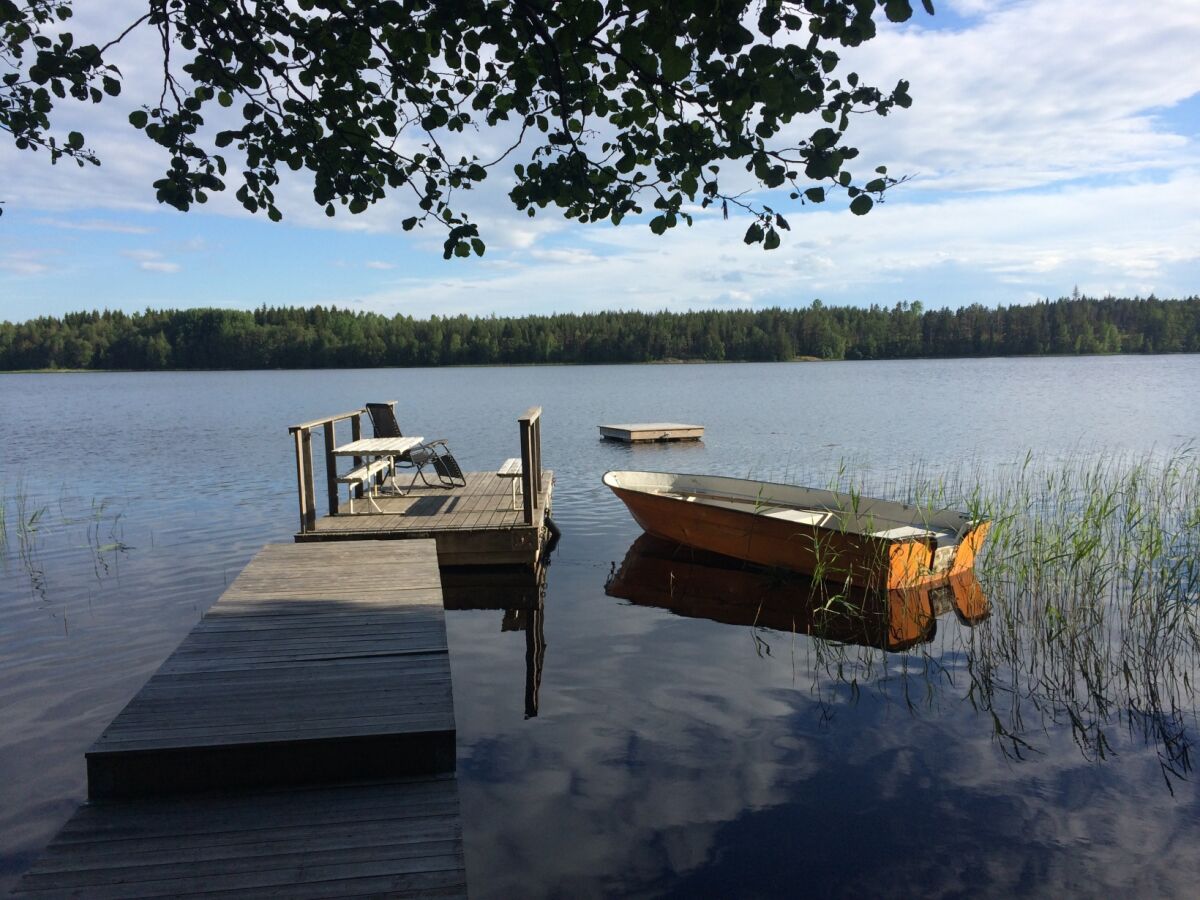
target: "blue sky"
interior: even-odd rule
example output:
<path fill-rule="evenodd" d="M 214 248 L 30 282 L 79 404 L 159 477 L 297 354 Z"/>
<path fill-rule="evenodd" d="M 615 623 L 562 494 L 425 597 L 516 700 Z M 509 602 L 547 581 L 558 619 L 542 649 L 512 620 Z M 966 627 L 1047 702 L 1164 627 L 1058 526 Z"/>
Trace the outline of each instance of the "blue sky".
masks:
<path fill-rule="evenodd" d="M 1200 64 L 1200 2 L 1161 0 L 1148 15 L 1144 5 L 1073 0 L 940 0 L 936 17 L 918 13 L 907 25 L 886 27 L 875 41 L 843 55 L 845 66 L 882 85 L 909 78 L 914 106 L 884 119 L 861 117 L 850 141 L 863 148 L 863 168 L 879 164 L 915 176 L 864 219 L 833 205 L 801 208 L 778 202 L 794 229 L 773 253 L 743 246 L 744 218 L 702 214 L 695 225 L 656 238 L 642 224 L 579 226 L 546 209 L 533 220 L 509 207 L 501 178 L 476 193 L 466 208 L 481 225 L 489 250 L 483 259 L 443 261 L 440 234 L 405 234 L 398 225 L 409 209 L 390 201 L 361 215 L 326 218 L 298 179 L 283 186 L 283 224 L 245 214 L 227 194 L 184 215 L 155 203 L 150 185 L 165 165 L 162 156 L 125 122 L 137 85 L 155 77 L 136 41 L 119 48 L 128 89 L 97 107 L 63 103 L 57 128 L 84 130 L 105 164 L 81 170 L 0 144 L 0 318 L 14 320 L 91 308 L 332 304 L 384 313 L 512 315 L 535 312 L 807 305 L 814 297 L 835 305 L 922 301 L 927 307 L 1022 303 L 1079 289 L 1094 294 L 1181 296 L 1200 293 Z M 138 0 L 80 4 L 73 29 L 78 37 L 109 34 L 137 16 Z"/>

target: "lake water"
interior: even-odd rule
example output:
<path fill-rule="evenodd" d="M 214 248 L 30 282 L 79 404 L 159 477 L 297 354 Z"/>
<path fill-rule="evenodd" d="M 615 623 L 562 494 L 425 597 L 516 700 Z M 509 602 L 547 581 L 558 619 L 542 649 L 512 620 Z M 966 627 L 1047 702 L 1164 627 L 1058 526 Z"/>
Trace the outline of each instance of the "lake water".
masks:
<path fill-rule="evenodd" d="M 1200 356 L 840 363 L 0 376 L 4 580 L 0 590 L 0 893 L 10 886 L 85 797 L 85 750 L 263 543 L 289 541 L 299 523 L 288 425 L 394 397 L 406 432 L 447 438 L 465 469 L 489 470 L 518 451 L 516 416 L 531 404 L 544 407 L 543 454 L 556 479 L 553 514 L 564 535 L 548 569 L 543 618 L 494 609 L 448 611 L 468 878 L 475 897 L 879 895 L 1191 895 L 1200 876 L 1200 804 L 1190 772 L 1165 777 L 1159 751 L 1133 733 L 1115 729 L 1103 759 L 1076 741 L 1068 721 L 1027 720 L 1020 750 L 995 737 L 993 718 L 971 704 L 962 645 L 971 635 L 953 616 L 939 619 L 937 637 L 919 653 L 875 653 L 863 682 L 839 681 L 820 642 L 782 630 L 716 622 L 613 598 L 604 588 L 641 532 L 599 479 L 605 470 L 627 468 L 723 474 L 823 485 L 846 467 L 869 471 L 879 484 L 1019 466 L 1030 452 L 1047 462 L 1165 454 L 1200 441 Z M 705 424 L 704 443 L 631 447 L 598 441 L 597 423 L 665 420 Z M 537 625 L 545 642 L 535 716 L 527 686 L 527 643 Z"/>

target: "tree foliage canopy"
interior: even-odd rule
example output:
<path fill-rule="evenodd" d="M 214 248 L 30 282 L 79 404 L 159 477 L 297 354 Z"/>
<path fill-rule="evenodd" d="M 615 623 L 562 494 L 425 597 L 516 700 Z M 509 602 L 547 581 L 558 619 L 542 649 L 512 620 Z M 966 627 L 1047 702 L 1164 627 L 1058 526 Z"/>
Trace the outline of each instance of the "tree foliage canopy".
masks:
<path fill-rule="evenodd" d="M 648 227 L 657 234 L 691 219 L 693 205 L 741 208 L 754 216 L 744 240 L 772 250 L 789 224 L 778 211 L 749 198 L 747 188 L 786 190 L 793 201 L 821 203 L 835 189 L 848 193 L 852 212 L 864 215 L 895 181 L 881 165 L 864 177 L 850 168 L 859 151 L 845 142 L 854 113 L 884 114 L 911 103 L 905 80 L 888 90 L 867 85 L 853 72 L 840 74 L 840 51 L 873 38 L 878 16 L 903 22 L 914 12 L 909 0 L 403 0 L 147 0 L 147 10 L 104 46 L 78 45 L 63 28 L 71 16 L 71 0 L 0 0 L 0 125 L 21 149 L 47 149 L 53 160 L 99 161 L 79 131 L 57 138 L 50 129 L 55 102 L 68 96 L 95 103 L 122 90 L 121 73 L 105 59 L 113 45 L 141 27 L 158 30 L 162 82 L 128 119 L 169 154 L 169 168 L 154 185 L 159 201 L 184 210 L 233 182 L 243 207 L 281 219 L 275 196 L 283 168 L 310 173 L 315 201 L 332 217 L 341 207 L 358 214 L 391 192 L 410 192 L 412 205 L 405 229 L 436 223 L 446 229 L 445 255 L 483 253 L 482 237 L 454 198 L 509 160 L 515 179 L 508 197 L 529 214 L 553 204 L 568 218 L 590 223 L 652 212 Z M 473 131 L 504 145 L 487 159 L 470 152 Z"/>

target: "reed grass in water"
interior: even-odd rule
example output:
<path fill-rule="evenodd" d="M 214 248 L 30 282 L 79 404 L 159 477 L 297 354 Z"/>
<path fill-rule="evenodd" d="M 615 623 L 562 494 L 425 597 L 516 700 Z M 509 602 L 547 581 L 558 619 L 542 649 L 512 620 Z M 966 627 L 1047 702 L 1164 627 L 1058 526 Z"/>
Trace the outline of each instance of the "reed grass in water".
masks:
<path fill-rule="evenodd" d="M 17 481 L 6 496 L 0 494 L 0 570 L 7 575 L 14 566 L 19 566 L 28 582 L 31 593 L 42 602 L 52 600 L 49 589 L 43 553 L 49 545 L 51 555 L 60 560 L 54 567 L 57 572 L 65 569 L 60 559 L 74 557 L 77 551 L 86 550 L 96 580 L 103 580 L 124 553 L 132 549 L 123 541 L 122 512 L 109 511 L 107 501 L 94 499 L 85 507 L 81 498 L 61 492 L 56 504 L 52 505 L 31 493 L 23 481 Z M 15 533 L 15 541 L 10 540 L 10 531 Z"/>
<path fill-rule="evenodd" d="M 1000 746 L 1016 757 L 1037 750 L 1037 732 L 1066 725 L 1087 758 L 1103 759 L 1112 753 L 1116 726 L 1155 745 L 1168 783 L 1190 771 L 1197 726 L 1196 680 L 1200 675 L 1200 460 L 1190 447 L 1167 455 L 1082 457 L 1043 463 L 1030 455 L 1021 464 L 984 471 L 979 466 L 936 476 L 921 468 L 872 478 L 869 469 L 841 467 L 828 486 L 852 498 L 871 494 L 930 508 L 958 508 L 994 522 L 975 571 L 990 602 L 991 615 L 972 629 L 954 629 L 950 642 L 913 648 L 901 656 L 817 640 L 810 643 L 819 696 L 841 683 L 855 696 L 865 682 L 891 683 L 897 674 L 905 679 L 904 696 L 911 701 L 914 675 L 927 682 L 922 695 L 928 700 L 936 685 L 957 685 L 976 708 L 990 716 Z"/>

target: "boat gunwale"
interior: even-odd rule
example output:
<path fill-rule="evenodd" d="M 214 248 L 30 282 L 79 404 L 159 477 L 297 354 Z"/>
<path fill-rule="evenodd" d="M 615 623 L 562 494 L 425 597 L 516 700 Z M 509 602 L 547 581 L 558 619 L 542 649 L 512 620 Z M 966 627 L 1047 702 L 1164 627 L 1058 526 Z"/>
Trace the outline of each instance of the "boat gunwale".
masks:
<path fill-rule="evenodd" d="M 706 507 L 726 509 L 739 514 L 788 521 L 780 517 L 773 517 L 764 509 L 786 509 L 839 516 L 839 524 L 793 522 L 801 526 L 892 543 L 901 543 L 950 536 L 956 545 L 987 520 L 971 518 L 967 513 L 948 508 L 929 508 L 873 497 L 860 497 L 856 509 L 853 496 L 834 491 L 800 485 L 704 474 L 656 472 L 645 470 L 608 470 L 602 478 L 602 483 L 614 491 L 623 491 L 680 503 L 694 502 L 681 494 L 690 494 Z M 777 488 L 830 498 L 827 504 L 792 502 L 774 497 L 762 498 L 760 489 L 757 495 L 730 491 L 717 499 L 726 503 L 707 503 L 699 498 L 705 491 L 682 491 L 676 488 L 670 493 L 652 489 L 642 484 L 621 484 L 619 478 L 609 479 L 621 475 L 649 475 L 673 479 L 712 480 Z M 887 536 L 857 527 L 845 527 L 846 514 L 855 519 L 870 518 L 876 522 L 921 528 L 925 533 L 899 536 Z M 880 512 L 910 513 L 906 515 L 875 515 L 871 509 L 882 505 Z M 935 517 L 952 518 L 955 522 L 938 523 Z M 756 509 L 739 509 L 734 504 L 754 505 Z"/>

